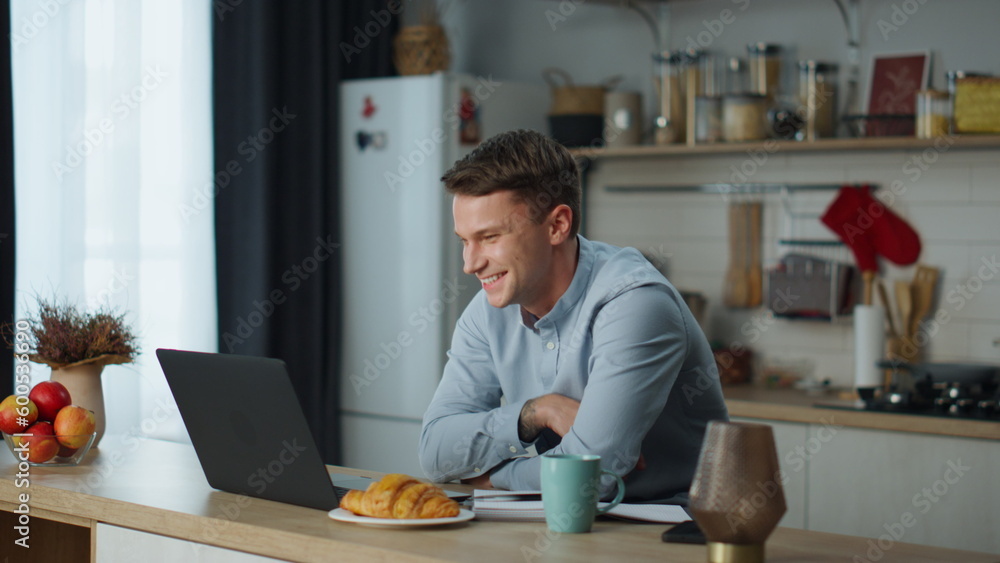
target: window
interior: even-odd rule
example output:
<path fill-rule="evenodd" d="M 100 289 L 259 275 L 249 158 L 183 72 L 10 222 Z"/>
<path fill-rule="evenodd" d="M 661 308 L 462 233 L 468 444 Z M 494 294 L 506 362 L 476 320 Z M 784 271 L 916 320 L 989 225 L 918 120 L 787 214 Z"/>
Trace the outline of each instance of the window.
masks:
<path fill-rule="evenodd" d="M 204 189 L 212 184 L 211 71 L 211 3 L 203 0 L 154 1 L 114 0 L 13 0 L 11 6 L 15 136 L 15 185 L 17 232 L 17 304 L 19 317 L 33 310 L 35 296 L 64 299 L 91 309 L 103 306 L 125 312 L 140 337 L 143 352 L 134 364 L 105 367 L 103 377 L 109 440 L 115 433 L 186 440 L 186 433 L 154 354 L 158 346 L 215 352 L 217 335 L 212 201 Z M 48 367 L 33 364 L 33 381 L 48 379 Z"/>

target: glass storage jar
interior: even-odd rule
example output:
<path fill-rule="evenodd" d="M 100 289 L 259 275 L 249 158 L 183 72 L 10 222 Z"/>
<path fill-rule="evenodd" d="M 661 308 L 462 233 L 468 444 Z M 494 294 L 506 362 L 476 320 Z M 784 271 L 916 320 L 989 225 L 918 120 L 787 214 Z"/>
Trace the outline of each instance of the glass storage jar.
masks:
<path fill-rule="evenodd" d="M 811 141 L 817 138 L 826 138 L 836 136 L 837 123 L 837 76 L 838 68 L 837 64 L 807 60 L 799 62 L 799 100 L 804 122 L 802 133 L 804 140 Z"/>
<path fill-rule="evenodd" d="M 766 138 L 768 129 L 767 118 L 768 102 L 766 96 L 749 93 L 744 94 L 730 94 L 723 97 L 723 138 L 727 141 L 747 141 L 758 140 Z"/>
<path fill-rule="evenodd" d="M 781 76 L 781 54 L 782 50 L 781 45 L 765 43 L 755 43 L 747 46 L 750 76 L 750 91 L 767 97 L 769 102 L 773 101 L 779 92 Z"/>
<path fill-rule="evenodd" d="M 947 135 L 950 131 L 951 117 L 951 97 L 948 92 L 937 90 L 920 90 L 917 94 L 916 137 L 926 139 Z"/>
<path fill-rule="evenodd" d="M 685 137 L 685 113 L 684 92 L 682 85 L 684 74 L 687 67 L 687 57 L 683 51 L 656 53 L 653 58 L 657 68 L 654 84 L 658 101 L 654 135 L 655 144 L 662 145 L 683 141 Z"/>

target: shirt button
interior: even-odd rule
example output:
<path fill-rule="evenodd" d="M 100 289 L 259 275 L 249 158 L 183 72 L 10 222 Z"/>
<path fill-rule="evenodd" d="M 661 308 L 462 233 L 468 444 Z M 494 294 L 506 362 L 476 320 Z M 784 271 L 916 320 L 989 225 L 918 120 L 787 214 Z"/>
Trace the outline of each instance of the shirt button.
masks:
<path fill-rule="evenodd" d="M 510 446 L 509 449 L 512 453 L 516 453 L 517 449 L 515 446 Z"/>
<path fill-rule="evenodd" d="M 476 473 L 480 473 L 481 471 L 481 469 L 477 467 L 478 468 L 474 468 L 474 470 Z"/>
<path fill-rule="evenodd" d="M 546 346 L 548 350 L 552 350 L 555 348 L 555 344 L 552 342 L 548 342 Z"/>

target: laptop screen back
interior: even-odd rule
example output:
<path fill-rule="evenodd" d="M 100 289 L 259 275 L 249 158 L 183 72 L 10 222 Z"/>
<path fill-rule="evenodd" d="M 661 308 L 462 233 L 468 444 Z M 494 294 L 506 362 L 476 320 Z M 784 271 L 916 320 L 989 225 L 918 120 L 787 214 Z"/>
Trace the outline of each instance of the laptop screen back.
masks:
<path fill-rule="evenodd" d="M 266 358 L 157 349 L 157 355 L 209 484 L 215 489 L 325 510 L 337 508 L 337 497 L 326 468 L 319 454 L 284 364 L 281 360 Z"/>

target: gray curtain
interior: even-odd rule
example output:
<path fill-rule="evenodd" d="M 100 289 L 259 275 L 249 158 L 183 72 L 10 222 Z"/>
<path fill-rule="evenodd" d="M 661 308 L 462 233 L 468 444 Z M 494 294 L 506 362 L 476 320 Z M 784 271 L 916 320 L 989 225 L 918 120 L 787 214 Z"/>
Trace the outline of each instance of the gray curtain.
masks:
<path fill-rule="evenodd" d="M 335 464 L 340 461 L 338 417 L 341 319 L 340 204 L 338 178 L 338 84 L 346 77 L 384 76 L 390 72 L 389 47 L 397 23 L 386 2 L 305 0 L 286 2 L 272 0 L 243 3 L 216 13 L 213 33 L 214 133 L 216 184 L 215 212 L 218 291 L 219 345 L 221 352 L 284 359 L 325 462 Z"/>
<path fill-rule="evenodd" d="M 11 41 L 5 40 L 0 48 L 0 324 L 13 323 L 15 307 L 15 226 L 14 203 L 14 160 L 11 62 Z M 14 362 L 6 355 L 6 360 L 0 363 L 0 397 L 5 397 L 13 393 L 14 379 Z M 6 30 L 5 37 L 10 35 L 10 4 L 8 0 L 0 0 L 0 29 Z"/>

